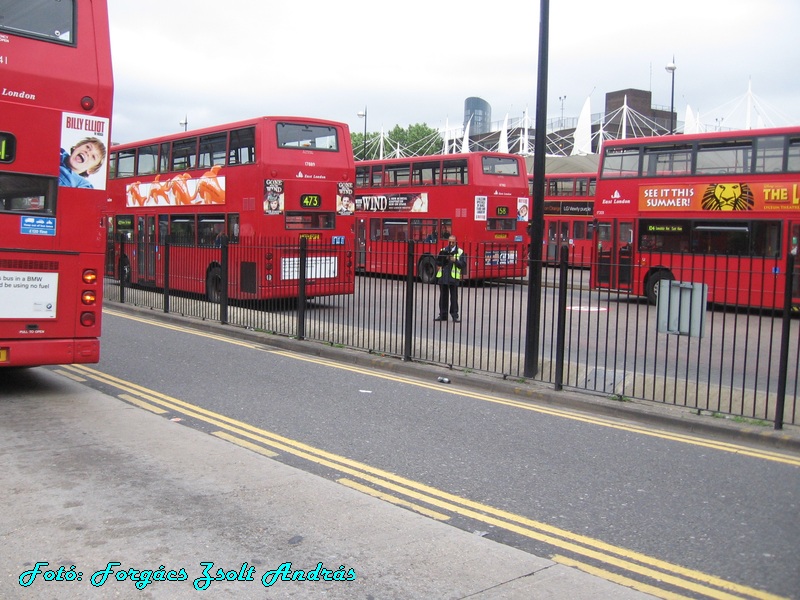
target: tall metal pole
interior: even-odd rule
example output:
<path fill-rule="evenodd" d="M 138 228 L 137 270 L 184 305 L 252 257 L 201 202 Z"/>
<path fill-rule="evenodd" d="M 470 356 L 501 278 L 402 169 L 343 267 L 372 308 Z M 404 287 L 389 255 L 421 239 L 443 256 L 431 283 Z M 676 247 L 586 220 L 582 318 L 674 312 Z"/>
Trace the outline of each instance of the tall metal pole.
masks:
<path fill-rule="evenodd" d="M 540 16 L 537 87 L 537 103 L 535 125 L 533 173 L 533 197 L 530 227 L 530 256 L 528 280 L 527 319 L 527 327 L 525 347 L 524 377 L 532 377 L 537 374 L 538 360 L 538 347 L 540 331 L 542 261 L 544 208 L 547 107 L 549 29 L 549 0 L 540 0 Z"/>
<path fill-rule="evenodd" d="M 676 65 L 674 62 L 674 55 L 672 62 L 668 63 L 665 68 L 667 72 L 671 73 L 671 92 L 670 115 L 670 133 L 673 134 L 675 133 L 675 126 L 674 99 L 674 91 L 675 75 Z"/>
<path fill-rule="evenodd" d="M 364 111 L 356 114 L 360 117 L 364 119 L 364 135 L 362 143 L 362 160 L 366 160 L 367 156 L 366 155 L 367 131 L 367 108 L 365 105 Z"/>

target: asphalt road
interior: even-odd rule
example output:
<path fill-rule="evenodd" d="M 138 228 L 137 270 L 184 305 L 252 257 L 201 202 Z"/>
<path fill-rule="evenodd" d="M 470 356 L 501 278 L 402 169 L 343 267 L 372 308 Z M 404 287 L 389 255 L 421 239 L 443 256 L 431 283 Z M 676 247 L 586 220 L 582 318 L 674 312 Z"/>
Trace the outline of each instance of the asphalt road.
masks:
<path fill-rule="evenodd" d="M 111 394 L 134 390 L 138 398 L 166 398 L 166 414 L 204 432 L 218 429 L 218 414 L 266 433 L 279 452 L 276 460 L 339 481 L 352 460 L 385 483 L 362 477 L 361 484 L 386 491 L 385 480 L 414 491 L 408 494 L 455 526 L 536 555 L 585 565 L 689 597 L 800 598 L 800 572 L 796 558 L 800 527 L 800 454 L 793 448 L 775 452 L 745 440 L 737 444 L 660 428 L 522 401 L 512 393 L 483 393 L 460 383 L 440 384 L 435 377 L 449 374 L 432 369 L 411 377 L 372 368 L 366 354 L 344 353 L 342 363 L 297 353 L 207 330 L 199 332 L 180 325 L 156 321 L 143 312 L 106 311 L 101 364 L 80 371 L 90 385 Z"/>

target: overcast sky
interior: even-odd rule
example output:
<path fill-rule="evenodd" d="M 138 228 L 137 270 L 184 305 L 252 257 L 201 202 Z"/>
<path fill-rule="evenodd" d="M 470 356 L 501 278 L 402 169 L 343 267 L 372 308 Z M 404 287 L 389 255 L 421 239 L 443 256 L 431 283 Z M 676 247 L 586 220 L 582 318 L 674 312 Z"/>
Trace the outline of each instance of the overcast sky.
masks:
<path fill-rule="evenodd" d="M 280 2 L 265 0 L 108 0 L 115 76 L 114 142 L 128 142 L 184 130 L 180 123 L 187 117 L 189 130 L 262 115 L 311 116 L 347 122 L 353 131 L 363 132 L 365 122 L 356 115 L 366 107 L 369 132 L 424 122 L 433 128 L 462 127 L 465 98 L 476 95 L 491 104 L 493 122 L 535 115 L 540 6 L 538 1 L 470 2 L 446 0 L 405 0 L 396 4 L 359 0 L 303 0 Z M 629 88 L 651 90 L 654 104 L 669 109 L 671 77 L 664 67 L 675 58 L 675 109 L 681 122 L 688 106 L 707 125 L 745 127 L 748 84 L 757 100 L 765 125 L 800 125 L 800 46 L 798 42 L 799 0 L 675 0 L 645 3 L 640 0 L 550 0 L 547 116 L 577 117 L 589 97 L 592 113 L 602 112 L 606 92 Z"/>

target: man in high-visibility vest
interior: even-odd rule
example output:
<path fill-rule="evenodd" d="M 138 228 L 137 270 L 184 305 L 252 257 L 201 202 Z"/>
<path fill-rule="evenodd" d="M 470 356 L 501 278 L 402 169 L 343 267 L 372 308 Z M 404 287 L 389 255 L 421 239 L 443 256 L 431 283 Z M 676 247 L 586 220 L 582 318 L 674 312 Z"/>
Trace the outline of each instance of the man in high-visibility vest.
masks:
<path fill-rule="evenodd" d="M 458 296 L 458 287 L 462 279 L 462 274 L 466 266 L 466 258 L 462 248 L 458 247 L 456 237 L 451 235 L 448 240 L 448 245 L 440 251 L 437 261 L 438 268 L 435 276 L 440 289 L 439 304 L 439 314 L 435 321 L 447 321 L 448 310 L 455 323 L 460 323 Z"/>

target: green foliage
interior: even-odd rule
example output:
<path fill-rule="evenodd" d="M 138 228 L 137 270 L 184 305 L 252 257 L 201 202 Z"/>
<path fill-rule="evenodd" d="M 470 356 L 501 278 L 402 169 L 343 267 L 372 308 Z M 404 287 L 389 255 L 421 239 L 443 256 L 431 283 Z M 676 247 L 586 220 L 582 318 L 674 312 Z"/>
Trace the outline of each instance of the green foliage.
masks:
<path fill-rule="evenodd" d="M 428 155 L 441 153 L 443 141 L 439 132 L 423 123 L 410 125 L 405 129 L 397 125 L 390 131 L 384 134 L 383 147 L 383 154 L 385 158 L 399 156 L 412 156 Z M 351 132 L 351 139 L 354 153 L 356 160 L 363 160 L 366 152 L 366 159 L 372 159 L 379 158 L 381 154 L 381 132 L 367 132 L 365 145 L 364 132 Z"/>

